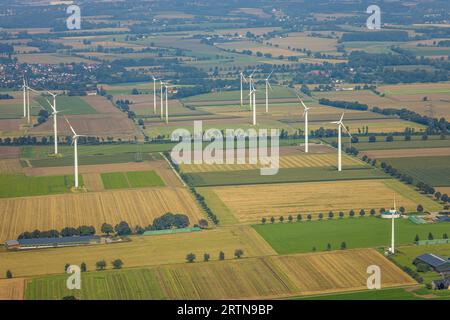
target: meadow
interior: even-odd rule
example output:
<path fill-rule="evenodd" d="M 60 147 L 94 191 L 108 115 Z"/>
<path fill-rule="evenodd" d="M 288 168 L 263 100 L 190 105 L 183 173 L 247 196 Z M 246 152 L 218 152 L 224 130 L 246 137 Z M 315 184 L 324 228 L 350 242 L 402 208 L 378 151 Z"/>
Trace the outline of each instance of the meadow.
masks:
<path fill-rule="evenodd" d="M 335 218 L 332 220 L 295 222 L 289 223 L 259 224 L 252 227 L 275 249 L 278 254 L 288 254 L 302 252 L 312 252 L 314 247 L 318 251 L 325 251 L 329 243 L 333 251 L 340 248 L 342 242 L 346 243 L 347 248 L 383 247 L 387 248 L 390 244 L 391 230 L 391 223 L 390 219 L 384 219 L 376 217 L 357 218 L 341 219 Z M 444 233 L 450 233 L 450 223 L 442 223 L 418 225 L 404 219 L 397 219 L 395 223 L 396 233 L 396 245 L 406 245 L 413 244 L 417 234 L 422 239 L 426 239 L 430 231 L 436 238 L 441 238 Z"/>
<path fill-rule="evenodd" d="M 15 175 L 11 175 L 0 175 L 0 198 L 24 197 L 29 196 L 34 196 L 66 193 L 70 192 L 70 188 L 74 185 L 74 177 L 70 175 L 64 176 L 54 176 L 32 177 L 19 174 Z M 82 177 L 80 177 L 80 183 L 82 186 L 83 182 Z"/>
<path fill-rule="evenodd" d="M 106 173 L 102 173 L 101 176 L 105 189 L 135 188 L 153 187 L 157 187 L 164 186 L 164 182 L 162 180 L 155 171 L 131 171 L 129 172 L 122 172 Z"/>
<path fill-rule="evenodd" d="M 112 268 L 110 262 L 119 257 L 124 263 L 124 267 L 131 268 L 148 266 L 184 263 L 187 254 L 191 252 L 196 254 L 198 260 L 203 260 L 203 253 L 209 253 L 211 262 L 219 260 L 219 252 L 224 251 L 226 260 L 233 259 L 234 249 L 242 249 L 245 257 L 275 255 L 274 251 L 251 226 L 236 226 L 232 228 L 219 228 L 197 232 L 147 236 L 131 236 L 129 241 L 107 245 L 98 245 L 64 248 L 53 248 L 38 250 L 12 252 L 0 251 L 0 258 L 2 262 L 0 266 L 0 276 L 4 277 L 8 268 L 16 275 L 26 277 L 50 274 L 63 274 L 65 263 L 78 264 L 85 262 L 89 271 L 94 271 L 97 260 L 104 259 L 108 262 L 107 270 Z"/>
<path fill-rule="evenodd" d="M 306 214 L 312 214 L 315 220 L 321 212 L 326 220 L 329 211 L 333 211 L 336 218 L 341 210 L 347 217 L 350 210 L 354 210 L 356 215 L 363 208 L 368 216 L 370 209 L 378 210 L 382 208 L 390 208 L 393 203 L 394 192 L 396 196 L 397 206 L 403 206 L 409 212 L 415 212 L 417 206 L 420 202 L 426 210 L 438 210 L 442 207 L 436 202 L 416 192 L 412 189 L 395 180 L 372 179 L 370 180 L 356 180 L 298 183 L 269 184 L 234 186 L 224 186 L 212 187 L 211 189 L 236 218 L 242 223 L 260 222 L 263 217 L 269 220 L 272 216 L 278 219 L 281 215 L 286 220 L 289 214 L 295 218 L 298 214 L 302 214 L 306 220 Z"/>
<path fill-rule="evenodd" d="M 422 140 L 420 136 L 412 136 L 412 139 L 409 141 L 405 141 L 403 136 L 394 136 L 394 141 L 390 142 L 386 142 L 386 136 L 376 136 L 376 142 L 368 142 L 368 137 L 358 137 L 360 142 L 351 144 L 360 151 L 373 150 L 385 150 L 404 149 L 427 148 L 433 148 L 450 147 L 450 139 L 440 139 L 439 137 L 431 136 L 426 140 Z M 348 145 L 351 140 L 347 138 L 343 138 L 342 140 L 344 144 Z M 335 141 L 335 138 L 324 138 L 323 140 L 328 142 Z"/>
<path fill-rule="evenodd" d="M 417 181 L 421 181 L 433 186 L 450 186 L 450 173 L 449 168 L 450 160 L 450 156 L 432 156 L 428 157 L 412 157 L 390 158 L 383 158 L 379 160 L 387 163 L 401 172 L 410 175 Z"/>
<path fill-rule="evenodd" d="M 415 284 L 413 280 L 403 273 L 394 265 L 374 250 L 350 250 L 348 251 L 295 255 L 291 256 L 252 258 L 210 262 L 159 266 L 137 269 L 115 271 L 89 272 L 84 274 L 82 290 L 74 293 L 67 290 L 65 284 L 66 277 L 60 276 L 45 277 L 33 279 L 26 288 L 26 299 L 60 299 L 66 295 L 75 295 L 81 299 L 199 299 L 264 299 L 355 290 L 366 288 L 366 267 L 371 264 L 378 264 L 383 270 L 382 284 L 387 287 Z"/>
<path fill-rule="evenodd" d="M 152 223 L 154 219 L 168 212 L 183 213 L 189 217 L 191 224 L 194 224 L 205 217 L 189 192 L 183 188 L 158 187 L 150 189 L 118 190 L 103 192 L 93 192 L 73 194 L 43 196 L 0 199 L 0 241 L 16 239 L 20 233 L 26 231 L 55 229 L 60 230 L 65 227 L 77 227 L 81 225 L 93 225 L 99 233 L 101 225 L 105 222 L 115 225 L 124 220 L 128 222 L 132 227 L 139 225 L 143 227 Z"/>
<path fill-rule="evenodd" d="M 92 114 L 96 114 L 99 112 L 84 100 L 79 97 L 73 96 L 57 96 L 56 99 L 57 110 L 63 112 L 64 115 L 73 115 Z M 36 97 L 36 101 L 51 114 L 52 110 L 45 98 L 46 97 L 40 96 Z M 52 103 L 53 103 L 52 97 L 46 98 Z"/>

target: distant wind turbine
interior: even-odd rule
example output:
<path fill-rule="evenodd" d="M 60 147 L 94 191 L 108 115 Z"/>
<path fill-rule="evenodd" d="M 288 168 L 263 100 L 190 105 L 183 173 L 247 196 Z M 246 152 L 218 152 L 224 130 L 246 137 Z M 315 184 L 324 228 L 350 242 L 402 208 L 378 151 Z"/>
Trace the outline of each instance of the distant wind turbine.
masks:
<path fill-rule="evenodd" d="M 250 106 L 252 110 L 252 116 L 253 120 L 252 122 L 255 127 L 256 123 L 256 90 L 252 82 L 251 84 L 250 91 L 249 97 L 250 95 Z"/>
<path fill-rule="evenodd" d="M 72 145 L 74 145 L 74 174 L 75 188 L 77 188 L 79 187 L 78 172 L 78 138 L 84 136 L 82 135 L 78 135 L 70 124 L 66 117 L 65 119 L 69 126 L 73 134 L 72 141 Z"/>
<path fill-rule="evenodd" d="M 166 101 L 165 112 L 165 121 L 167 125 L 169 121 L 168 105 L 169 107 L 168 102 L 168 89 L 174 86 L 167 85 L 167 83 L 164 84 L 165 88 L 165 97 Z"/>
<path fill-rule="evenodd" d="M 244 75 L 243 72 L 240 72 L 240 104 L 242 108 L 243 104 L 243 82 L 247 83 L 247 80 Z"/>
<path fill-rule="evenodd" d="M 164 95 L 163 88 L 164 82 L 162 80 L 158 80 L 160 81 L 160 118 L 163 119 L 163 115 L 164 101 Z"/>
<path fill-rule="evenodd" d="M 156 81 L 159 80 L 152 75 L 153 81 L 153 104 L 154 114 L 156 114 Z"/>
<path fill-rule="evenodd" d="M 339 121 L 330 122 L 333 124 L 337 124 L 338 126 L 338 171 L 342 171 L 342 142 L 341 144 L 342 137 L 341 139 L 342 132 L 342 128 L 346 131 L 348 135 L 352 138 L 351 134 L 349 133 L 347 129 L 344 125 L 343 122 L 343 118 L 345 113 L 343 113 Z"/>
<path fill-rule="evenodd" d="M 309 138 L 308 119 L 308 113 L 310 109 L 310 108 L 305 105 L 303 101 L 298 94 L 297 96 L 301 103 L 304 109 L 303 118 L 304 116 L 305 122 L 305 130 L 304 128 L 305 134 L 305 153 L 308 153 L 309 151 Z"/>
<path fill-rule="evenodd" d="M 54 135 L 54 154 L 57 155 L 58 153 L 58 143 L 57 124 L 57 115 L 59 112 L 56 108 L 56 98 L 57 94 L 55 94 L 49 91 L 46 92 L 51 95 L 53 98 L 53 104 L 52 104 L 47 100 L 52 110 L 53 119 Z"/>
<path fill-rule="evenodd" d="M 22 87 L 23 91 L 23 117 L 25 118 L 27 115 L 27 86 L 26 81 L 24 76 L 23 78 L 23 83 Z"/>
<path fill-rule="evenodd" d="M 271 91 L 272 89 L 272 88 L 270 84 L 269 80 L 273 72 L 273 70 L 265 80 L 265 96 L 266 102 L 265 100 L 266 106 L 266 113 L 268 112 L 269 108 L 269 87 Z"/>

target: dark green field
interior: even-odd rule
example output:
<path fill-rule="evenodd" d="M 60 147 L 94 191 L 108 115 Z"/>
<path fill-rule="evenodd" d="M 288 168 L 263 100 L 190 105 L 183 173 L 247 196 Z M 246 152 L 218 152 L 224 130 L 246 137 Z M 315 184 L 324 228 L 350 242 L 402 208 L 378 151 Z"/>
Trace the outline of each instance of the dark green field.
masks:
<path fill-rule="evenodd" d="M 164 183 L 160 177 L 153 171 L 136 171 L 134 172 L 122 172 L 106 173 L 102 173 L 101 176 L 105 189 L 137 188 L 164 186 Z"/>
<path fill-rule="evenodd" d="M 388 246 L 390 243 L 391 221 L 388 219 L 384 219 L 372 217 L 366 217 L 362 218 L 351 218 L 317 221 L 310 221 L 287 223 L 262 224 L 253 226 L 258 233 L 280 254 L 286 254 L 302 252 L 311 252 L 314 246 L 318 252 L 326 250 L 327 244 L 331 244 L 332 249 L 339 249 L 342 242 L 346 242 L 347 248 L 358 248 Z M 444 233 L 450 233 L 450 223 L 446 223 L 419 225 L 414 224 L 405 219 L 397 220 L 396 227 L 396 240 L 398 245 L 403 244 L 412 244 L 417 233 L 421 239 L 426 239 L 429 232 L 432 232 L 435 238 L 441 238 Z"/>
<path fill-rule="evenodd" d="M 92 114 L 96 114 L 99 112 L 85 101 L 79 97 L 73 96 L 57 96 L 56 101 L 57 106 L 57 110 L 63 111 L 65 115 L 73 115 Z M 45 98 L 41 96 L 35 98 L 39 104 L 48 111 L 51 112 L 51 108 Z M 51 99 L 47 97 L 48 100 L 52 103 Z"/>
<path fill-rule="evenodd" d="M 425 148 L 429 148 L 450 147 L 450 139 L 441 139 L 438 137 L 429 137 L 428 140 L 422 140 L 419 136 L 414 138 L 410 141 L 405 141 L 403 136 L 394 137 L 394 141 L 390 142 L 386 142 L 384 136 L 378 136 L 376 142 L 367 142 L 367 137 L 360 138 L 360 142 L 351 144 L 356 148 L 361 151 L 374 150 L 383 150 L 404 149 Z M 348 145 L 348 139 L 342 140 Z"/>
<path fill-rule="evenodd" d="M 450 156 L 434 156 L 432 157 L 414 157 L 392 158 L 388 158 L 380 159 L 380 161 L 384 161 L 401 172 L 411 176 L 416 180 L 424 182 L 432 186 L 450 186 L 450 172 L 449 168 L 450 164 Z"/>
<path fill-rule="evenodd" d="M 28 196 L 33 196 L 65 193 L 70 192 L 70 188 L 74 185 L 73 176 L 45 176 L 31 177 L 23 175 L 0 175 L 0 198 L 6 198 Z M 82 176 L 80 176 L 80 184 L 83 184 Z"/>
<path fill-rule="evenodd" d="M 275 175 L 264 176 L 260 174 L 260 170 L 240 170 L 224 172 L 214 172 L 192 173 L 185 174 L 187 182 L 194 186 L 214 186 L 233 185 L 256 184 L 294 182 L 304 182 L 327 181 L 347 180 L 370 179 L 385 179 L 389 177 L 378 169 L 360 167 L 358 168 L 350 168 L 339 173 L 336 168 L 321 167 L 323 168 L 283 168 Z"/>

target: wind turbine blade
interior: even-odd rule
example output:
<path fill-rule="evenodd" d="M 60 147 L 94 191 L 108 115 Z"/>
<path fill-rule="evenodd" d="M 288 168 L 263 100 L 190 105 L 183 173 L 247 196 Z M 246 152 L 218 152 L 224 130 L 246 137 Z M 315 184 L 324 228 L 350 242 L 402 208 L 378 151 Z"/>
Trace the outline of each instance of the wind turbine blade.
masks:
<path fill-rule="evenodd" d="M 70 123 L 66 117 L 64 117 L 64 118 L 69 126 L 75 137 L 76 136 L 77 136 L 76 132 L 75 131 L 71 125 L 70 124 Z"/>
<path fill-rule="evenodd" d="M 269 75 L 268 74 L 267 80 L 270 78 L 274 71 L 272 70 Z"/>
<path fill-rule="evenodd" d="M 341 121 L 340 124 L 347 134 L 352 138 L 352 136 L 345 126 Z"/>
<path fill-rule="evenodd" d="M 341 115 L 341 117 L 339 121 L 339 122 L 343 123 L 342 122 L 345 112 Z"/>
<path fill-rule="evenodd" d="M 56 110 L 52 104 L 51 104 L 49 100 L 45 98 L 45 99 L 53 111 L 54 112 L 56 112 Z"/>
<path fill-rule="evenodd" d="M 270 90 L 273 90 L 271 85 L 270 84 L 269 80 L 268 82 L 267 80 L 268 88 L 269 86 Z"/>

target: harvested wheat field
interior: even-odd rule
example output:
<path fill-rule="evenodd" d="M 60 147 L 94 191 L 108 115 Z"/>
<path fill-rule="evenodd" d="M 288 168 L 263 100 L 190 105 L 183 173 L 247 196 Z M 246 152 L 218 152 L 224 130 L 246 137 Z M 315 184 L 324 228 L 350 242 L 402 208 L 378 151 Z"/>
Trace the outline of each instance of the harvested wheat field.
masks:
<path fill-rule="evenodd" d="M 99 232 L 102 223 L 106 222 L 114 225 L 123 220 L 127 221 L 131 226 L 146 226 L 153 222 L 153 219 L 167 212 L 182 213 L 188 215 L 192 225 L 204 216 L 188 191 L 182 188 L 159 188 L 116 191 L 33 197 L 0 199 L 0 241 L 16 239 L 19 234 L 25 231 L 59 229 L 66 227 L 77 227 L 81 225 L 93 225 Z"/>
<path fill-rule="evenodd" d="M 0 148 L 0 159 L 12 159 L 19 158 L 21 150 L 21 147 L 2 146 Z"/>
<path fill-rule="evenodd" d="M 104 187 L 102 179 L 100 174 L 96 173 L 91 173 L 87 174 L 83 174 L 83 180 L 84 184 L 88 191 L 98 192 L 99 191 L 103 191 Z"/>
<path fill-rule="evenodd" d="M 270 246 L 251 226 L 239 226 L 235 228 L 222 228 L 198 232 L 148 236 L 133 236 L 129 238 L 133 241 L 106 245 L 96 245 L 77 247 L 11 252 L 0 252 L 0 277 L 4 277 L 7 269 L 13 270 L 16 276 L 32 276 L 50 274 L 62 274 L 65 263 L 78 264 L 85 262 L 89 270 L 93 270 L 98 259 L 104 259 L 109 262 L 115 259 L 120 258 L 128 268 L 179 263 L 185 263 L 186 254 L 192 252 L 196 254 L 199 260 L 205 252 L 211 254 L 211 260 L 218 260 L 220 250 L 224 252 L 226 259 L 232 259 L 235 249 L 239 248 L 243 250 L 246 257 L 274 255 L 275 251 Z"/>
<path fill-rule="evenodd" d="M 15 279 L 4 279 L 0 280 L 0 300 L 23 300 L 24 296 L 25 284 L 25 279 L 17 278 L 13 278 Z"/>
<path fill-rule="evenodd" d="M 300 155 L 280 156 L 280 168 L 295 168 L 318 167 L 329 167 L 336 166 L 337 159 L 335 154 L 302 154 Z M 208 172 L 219 171 L 242 170 L 260 169 L 261 164 L 249 164 L 247 159 L 245 164 L 190 164 L 188 165 L 184 164 L 180 165 L 181 170 L 185 172 Z M 362 162 L 355 158 L 345 155 L 343 155 L 343 166 L 363 166 Z"/>
<path fill-rule="evenodd" d="M 85 273 L 83 290 L 76 293 L 80 299 L 212 299 L 260 299 L 283 298 L 306 295 L 367 289 L 367 266 L 376 265 L 381 268 L 381 284 L 383 288 L 414 285 L 415 281 L 376 251 L 371 249 L 363 249 L 284 256 L 275 256 L 241 259 L 158 266 L 146 268 L 97 273 Z M 27 288 L 27 299 L 59 299 L 68 293 L 63 276 L 34 279 Z M 97 290 L 100 283 L 105 290 Z"/>
<path fill-rule="evenodd" d="M 372 179 L 374 180 L 355 180 L 327 182 L 293 183 L 259 185 L 231 186 L 210 188 L 239 221 L 244 223 L 259 222 L 263 217 L 267 218 L 292 215 L 311 213 L 316 218 L 318 213 L 323 213 L 325 217 L 330 210 L 336 214 L 341 210 L 346 214 L 353 209 L 357 215 L 361 208 L 368 212 L 372 209 L 388 208 L 392 207 L 394 191 L 396 195 L 397 206 L 402 206 L 411 211 L 416 209 L 418 202 L 427 207 L 436 206 L 433 201 L 394 180 Z"/>
<path fill-rule="evenodd" d="M 102 114 L 109 113 L 121 114 L 121 111 L 112 104 L 109 100 L 102 96 L 97 95 L 95 96 L 87 96 L 81 97 L 81 99 L 88 103 L 91 106 L 97 111 Z"/>
<path fill-rule="evenodd" d="M 443 156 L 450 156 L 450 147 L 444 147 L 442 148 L 419 148 L 415 149 L 383 150 L 372 150 L 363 152 L 362 154 L 367 156 L 371 158 L 392 158 L 415 157 L 420 157 Z"/>
<path fill-rule="evenodd" d="M 15 174 L 22 173 L 22 168 L 18 159 L 7 159 L 5 160 L 0 160 L 0 174 Z"/>

